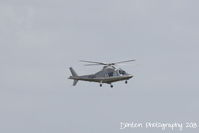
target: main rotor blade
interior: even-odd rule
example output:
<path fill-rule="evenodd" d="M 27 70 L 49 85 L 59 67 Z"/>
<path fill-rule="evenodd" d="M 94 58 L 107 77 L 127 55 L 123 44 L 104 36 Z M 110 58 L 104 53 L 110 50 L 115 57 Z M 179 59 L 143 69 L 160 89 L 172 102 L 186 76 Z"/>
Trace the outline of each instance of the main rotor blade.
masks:
<path fill-rule="evenodd" d="M 134 60 L 130 60 L 117 62 L 111 64 L 117 64 L 130 62 L 135 61 L 135 58 Z"/>
<path fill-rule="evenodd" d="M 101 62 L 97 62 L 91 61 L 80 60 L 80 62 L 81 62 L 94 63 L 102 65 L 108 65 L 106 64 Z"/>
<path fill-rule="evenodd" d="M 96 64 L 86 64 L 83 66 L 93 66 L 100 65 L 104 65 L 102 64 L 98 64 L 100 63 Z"/>

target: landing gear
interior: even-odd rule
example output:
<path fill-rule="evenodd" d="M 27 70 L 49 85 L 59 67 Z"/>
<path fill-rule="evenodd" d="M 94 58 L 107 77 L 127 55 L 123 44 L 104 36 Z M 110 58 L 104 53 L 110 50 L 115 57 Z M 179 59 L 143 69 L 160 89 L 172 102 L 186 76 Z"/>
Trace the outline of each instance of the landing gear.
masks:
<path fill-rule="evenodd" d="M 100 81 L 100 87 L 102 87 L 102 81 Z"/>
<path fill-rule="evenodd" d="M 125 83 L 126 84 L 129 82 L 126 80 Z"/>
<path fill-rule="evenodd" d="M 113 88 L 113 85 L 111 83 L 110 87 Z"/>

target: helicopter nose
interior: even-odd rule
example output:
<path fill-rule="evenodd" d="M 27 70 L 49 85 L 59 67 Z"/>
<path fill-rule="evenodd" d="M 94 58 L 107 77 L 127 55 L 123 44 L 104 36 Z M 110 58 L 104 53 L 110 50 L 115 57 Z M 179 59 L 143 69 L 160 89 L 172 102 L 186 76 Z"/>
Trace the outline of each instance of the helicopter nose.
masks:
<path fill-rule="evenodd" d="M 132 78 L 134 76 L 132 75 L 128 75 L 129 78 Z"/>

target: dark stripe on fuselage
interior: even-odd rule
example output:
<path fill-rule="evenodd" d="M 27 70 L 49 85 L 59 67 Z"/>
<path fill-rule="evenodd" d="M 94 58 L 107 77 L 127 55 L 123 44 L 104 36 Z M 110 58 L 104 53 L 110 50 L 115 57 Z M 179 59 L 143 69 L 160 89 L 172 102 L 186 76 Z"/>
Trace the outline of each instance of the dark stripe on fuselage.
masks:
<path fill-rule="evenodd" d="M 108 84 L 114 82 L 118 81 L 127 80 L 133 77 L 132 75 L 126 75 L 122 76 L 116 76 L 112 77 L 98 78 L 88 78 L 88 76 L 82 76 L 74 77 L 70 77 L 70 79 L 80 80 L 85 81 L 93 82 L 108 83 Z"/>

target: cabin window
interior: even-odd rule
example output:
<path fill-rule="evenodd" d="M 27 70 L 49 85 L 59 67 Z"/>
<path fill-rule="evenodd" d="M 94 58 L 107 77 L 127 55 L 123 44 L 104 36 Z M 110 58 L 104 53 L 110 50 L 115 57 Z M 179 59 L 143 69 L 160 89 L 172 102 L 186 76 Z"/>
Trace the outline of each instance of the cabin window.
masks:
<path fill-rule="evenodd" d="M 109 72 L 108 75 L 110 77 L 114 76 L 113 75 L 113 72 Z"/>

